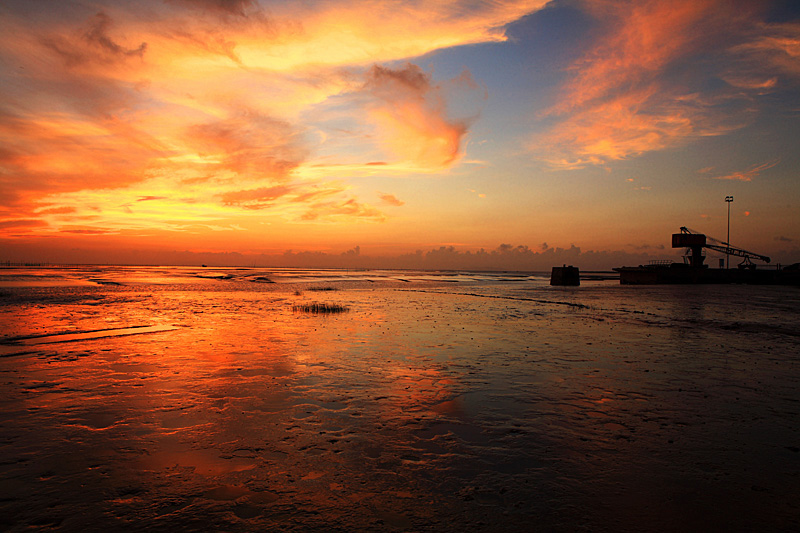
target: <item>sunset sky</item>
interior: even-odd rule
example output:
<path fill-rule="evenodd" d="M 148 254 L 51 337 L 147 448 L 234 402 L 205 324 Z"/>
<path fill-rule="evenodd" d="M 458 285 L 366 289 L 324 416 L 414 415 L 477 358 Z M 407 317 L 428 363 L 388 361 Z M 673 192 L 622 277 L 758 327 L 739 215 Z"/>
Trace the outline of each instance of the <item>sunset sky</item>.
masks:
<path fill-rule="evenodd" d="M 169 260 L 168 252 L 282 254 L 287 250 L 339 254 L 358 247 L 360 255 L 391 256 L 452 246 L 458 252 L 523 246 L 538 254 L 557 248 L 671 257 L 670 236 L 683 225 L 725 240 L 728 195 L 735 196 L 730 211 L 731 243 L 785 262 L 800 261 L 800 3 L 794 1 L 674 0 L 636 1 L 607 0 L 303 1 L 194 0 L 90 1 L 4 0 L 0 14 L 0 260 L 56 260 L 81 262 L 87 257 L 144 252 Z"/>

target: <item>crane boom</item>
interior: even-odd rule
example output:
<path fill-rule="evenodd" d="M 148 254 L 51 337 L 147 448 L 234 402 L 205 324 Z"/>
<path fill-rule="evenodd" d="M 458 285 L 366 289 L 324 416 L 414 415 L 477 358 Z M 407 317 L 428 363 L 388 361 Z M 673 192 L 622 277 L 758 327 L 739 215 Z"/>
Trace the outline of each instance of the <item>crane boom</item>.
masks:
<path fill-rule="evenodd" d="M 702 258 L 700 254 L 700 248 L 706 248 L 726 254 L 745 258 L 747 260 L 753 258 L 768 263 L 770 262 L 770 258 L 766 256 L 731 246 L 729 243 L 716 239 L 686 227 L 680 227 L 681 234 L 673 234 L 673 247 L 688 247 L 692 249 L 692 264 L 697 266 L 702 265 Z M 712 244 L 706 241 L 712 241 Z"/>
<path fill-rule="evenodd" d="M 722 253 L 731 255 L 750 259 L 751 258 L 760 260 L 766 263 L 770 263 L 770 257 L 765 256 L 730 246 L 730 245 L 725 246 L 709 244 L 705 244 L 705 248 L 711 249 Z M 727 244 L 726 242 L 721 244 Z"/>

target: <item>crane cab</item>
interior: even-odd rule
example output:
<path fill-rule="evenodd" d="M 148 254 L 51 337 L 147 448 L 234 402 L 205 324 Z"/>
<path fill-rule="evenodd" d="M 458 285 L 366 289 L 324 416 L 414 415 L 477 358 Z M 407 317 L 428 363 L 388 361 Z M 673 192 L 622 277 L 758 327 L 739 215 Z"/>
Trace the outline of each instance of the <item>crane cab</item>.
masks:
<path fill-rule="evenodd" d="M 704 263 L 703 249 L 707 243 L 705 234 L 680 232 L 672 235 L 672 248 L 687 248 L 692 252 L 689 256 L 689 265 L 700 268 L 705 266 Z"/>

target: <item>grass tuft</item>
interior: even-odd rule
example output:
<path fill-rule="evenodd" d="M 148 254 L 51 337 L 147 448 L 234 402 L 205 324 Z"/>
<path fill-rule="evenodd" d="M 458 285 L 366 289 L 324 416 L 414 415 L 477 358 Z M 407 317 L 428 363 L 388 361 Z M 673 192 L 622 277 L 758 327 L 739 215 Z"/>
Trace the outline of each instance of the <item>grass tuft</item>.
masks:
<path fill-rule="evenodd" d="M 292 309 L 295 312 L 300 312 L 317 314 L 340 313 L 349 311 L 348 307 L 337 304 L 320 303 L 314 302 L 315 303 L 293 305 Z"/>

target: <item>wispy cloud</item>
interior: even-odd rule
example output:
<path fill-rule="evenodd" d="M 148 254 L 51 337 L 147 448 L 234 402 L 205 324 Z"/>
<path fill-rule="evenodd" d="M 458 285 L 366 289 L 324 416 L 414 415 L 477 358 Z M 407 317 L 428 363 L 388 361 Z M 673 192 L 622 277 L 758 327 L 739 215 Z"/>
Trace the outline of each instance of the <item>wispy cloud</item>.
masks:
<path fill-rule="evenodd" d="M 292 189 L 285 186 L 274 186 L 272 187 L 264 187 L 256 189 L 225 192 L 220 195 L 225 205 L 243 205 L 250 209 L 266 207 L 276 200 L 288 194 Z"/>
<path fill-rule="evenodd" d="M 308 210 L 300 218 L 306 221 L 336 220 L 342 217 L 351 218 L 355 218 L 377 222 L 381 222 L 385 220 L 385 215 L 378 209 L 368 204 L 363 203 L 354 198 L 351 198 L 343 201 L 333 202 L 321 202 L 312 204 Z"/>
<path fill-rule="evenodd" d="M 93 63 L 105 65 L 122 61 L 132 58 L 143 58 L 148 46 L 146 42 L 142 42 L 134 47 L 129 47 L 119 43 L 112 37 L 111 32 L 113 24 L 111 17 L 101 10 L 88 20 L 84 29 L 62 34 L 57 33 L 50 36 L 44 36 L 39 40 L 44 47 L 51 50 L 64 61 L 67 67 L 78 67 Z"/>
<path fill-rule="evenodd" d="M 778 160 L 772 161 L 752 166 L 748 169 L 743 171 L 736 171 L 728 174 L 711 177 L 712 179 L 721 180 L 730 180 L 750 182 L 764 171 L 774 167 L 781 161 Z"/>
<path fill-rule="evenodd" d="M 117 233 L 117 231 L 113 229 L 102 228 L 97 226 L 87 227 L 79 227 L 65 226 L 59 229 L 60 233 L 66 233 L 84 235 L 103 235 Z"/>
<path fill-rule="evenodd" d="M 506 41 L 505 25 L 543 7 L 549 0 L 494 0 L 490 2 L 475 2 L 468 0 L 452 0 L 441 2 L 387 2 L 380 0 L 369 0 L 358 2 L 327 2 L 323 0 L 304 3 L 281 2 L 270 5 L 269 11 L 277 19 L 295 21 L 295 27 L 287 26 L 286 32 L 292 38 L 282 38 L 272 44 L 267 55 L 260 39 L 242 39 L 237 49 L 244 63 L 253 67 L 286 70 L 314 64 L 324 64 L 333 66 L 366 65 L 376 62 L 401 60 L 420 56 L 433 50 L 468 44 Z"/>
<path fill-rule="evenodd" d="M 748 89 L 753 95 L 775 86 L 774 69 L 762 68 L 760 78 L 733 68 L 731 51 L 741 46 L 742 36 L 756 39 L 767 27 L 757 25 L 759 6 L 747 4 L 736 10 L 729 9 L 719 0 L 700 0 L 693 2 L 670 0 L 608 2 L 604 0 L 587 0 L 583 3 L 605 31 L 571 68 L 568 80 L 560 91 L 557 101 L 543 116 L 554 123 L 552 128 L 531 140 L 530 150 L 554 168 L 571 169 L 599 165 L 681 145 L 692 139 L 724 134 L 743 126 L 749 119 L 748 95 L 740 92 Z M 719 88 L 712 80 L 727 77 L 731 86 Z M 726 59 L 708 68 L 708 56 Z M 703 62 L 703 76 L 697 76 L 699 62 Z"/>
<path fill-rule="evenodd" d="M 0 228 L 6 229 L 11 228 L 32 228 L 44 226 L 48 224 L 42 220 L 36 219 L 11 219 L 0 221 Z"/>
<path fill-rule="evenodd" d="M 738 55 L 741 60 L 741 68 L 737 77 L 735 72 L 732 77 L 734 83 L 738 80 L 763 88 L 774 88 L 778 83 L 778 79 L 774 74 L 796 78 L 800 77 L 800 22 L 765 24 L 760 26 L 758 34 L 753 40 L 740 44 L 731 50 L 732 54 Z"/>

